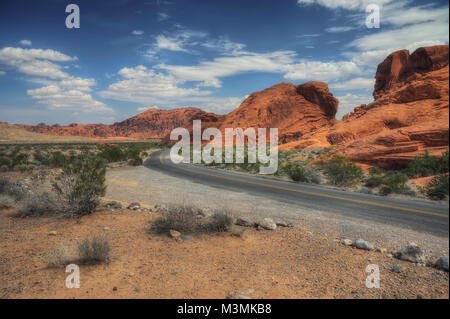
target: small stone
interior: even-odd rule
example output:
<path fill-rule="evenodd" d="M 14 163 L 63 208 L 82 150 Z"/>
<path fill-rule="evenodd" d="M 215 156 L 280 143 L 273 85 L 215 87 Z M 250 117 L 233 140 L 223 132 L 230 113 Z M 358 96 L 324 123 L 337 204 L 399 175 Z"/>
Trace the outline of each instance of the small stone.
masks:
<path fill-rule="evenodd" d="M 270 230 L 276 230 L 277 226 L 275 222 L 270 218 L 265 218 L 258 222 L 258 225 L 265 229 Z"/>
<path fill-rule="evenodd" d="M 135 275 L 135 273 L 131 272 L 129 274 L 130 277 L 134 277 Z"/>
<path fill-rule="evenodd" d="M 343 239 L 341 242 L 343 245 L 350 246 L 353 244 L 353 241 L 349 239 Z"/>
<path fill-rule="evenodd" d="M 115 285 L 112 290 L 115 291 L 119 290 L 118 289 Z"/>
<path fill-rule="evenodd" d="M 110 228 L 106 226 L 103 228 L 105 231 L 109 231 L 110 229 Z"/>
<path fill-rule="evenodd" d="M 250 221 L 251 220 L 245 217 L 240 217 L 236 219 L 235 224 L 235 225 L 247 227 L 250 227 L 254 224 Z"/>
<path fill-rule="evenodd" d="M 181 237 L 181 233 L 175 230 L 172 230 L 172 228 L 169 232 L 170 237 L 176 239 L 180 238 Z"/>
<path fill-rule="evenodd" d="M 402 271 L 402 270 L 401 266 L 397 265 L 396 265 L 392 267 L 391 271 L 397 273 L 401 273 Z"/>
<path fill-rule="evenodd" d="M 444 270 L 448 272 L 449 270 L 449 256 L 445 256 L 440 258 L 435 262 L 435 267 L 438 269 Z"/>
<path fill-rule="evenodd" d="M 134 202 L 132 203 L 126 208 L 136 210 L 141 208 L 141 207 L 140 203 L 136 202 Z"/>
<path fill-rule="evenodd" d="M 51 231 L 47 234 L 51 236 L 56 236 L 57 235 L 57 231 Z"/>
<path fill-rule="evenodd" d="M 386 248 L 377 248 L 376 251 L 377 252 L 384 254 L 388 251 L 387 250 Z"/>
<path fill-rule="evenodd" d="M 191 240 L 193 237 L 190 235 L 183 235 L 180 237 L 184 240 Z"/>
<path fill-rule="evenodd" d="M 284 221 L 277 221 L 276 224 L 277 226 L 284 227 L 289 227 L 289 223 L 288 223 Z"/>
<path fill-rule="evenodd" d="M 374 249 L 373 245 L 361 238 L 355 239 L 354 246 L 359 249 L 368 250 L 370 251 L 374 250 Z"/>

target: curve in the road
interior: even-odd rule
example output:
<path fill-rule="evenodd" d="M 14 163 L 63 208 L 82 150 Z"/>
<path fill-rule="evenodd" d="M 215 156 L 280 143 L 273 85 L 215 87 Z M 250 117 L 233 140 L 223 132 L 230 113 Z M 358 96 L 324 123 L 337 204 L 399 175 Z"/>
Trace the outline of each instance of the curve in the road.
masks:
<path fill-rule="evenodd" d="M 354 215 L 391 224 L 404 225 L 413 229 L 426 231 L 436 234 L 448 236 L 448 207 L 443 205 L 413 200 L 403 200 L 372 195 L 348 192 L 322 187 L 252 176 L 242 175 L 226 171 L 215 170 L 191 165 L 179 164 L 174 164 L 164 160 L 165 154 L 161 151 L 153 154 L 145 165 L 185 179 L 211 186 L 262 194 L 283 202 L 287 202 L 307 208 L 322 209 L 333 212 Z"/>

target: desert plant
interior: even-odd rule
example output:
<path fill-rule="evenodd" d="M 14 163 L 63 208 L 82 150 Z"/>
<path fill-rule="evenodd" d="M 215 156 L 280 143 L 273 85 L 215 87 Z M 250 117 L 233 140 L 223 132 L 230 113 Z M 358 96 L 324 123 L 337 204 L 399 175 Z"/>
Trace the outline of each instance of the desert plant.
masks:
<path fill-rule="evenodd" d="M 58 212 L 58 209 L 54 199 L 47 193 L 41 194 L 35 194 L 25 197 L 17 211 L 17 216 L 19 217 L 40 216 L 44 215 L 51 214 Z"/>
<path fill-rule="evenodd" d="M 200 210 L 192 206 L 176 206 L 174 207 L 169 207 L 167 211 L 162 213 L 162 215 L 151 224 L 150 231 L 151 232 L 159 234 L 167 233 L 171 230 L 175 230 L 181 232 L 189 233 L 193 233 L 198 232 L 203 225 L 200 225 L 198 215 Z"/>
<path fill-rule="evenodd" d="M 308 183 L 313 183 L 320 184 L 321 180 L 319 173 L 317 169 L 311 166 L 307 166 L 302 163 L 298 162 L 289 162 L 283 166 L 283 169 L 292 180 L 297 181 Z"/>
<path fill-rule="evenodd" d="M 440 174 L 442 175 L 435 176 L 421 191 L 429 198 L 435 200 L 442 200 L 449 196 L 449 176 L 445 174 Z"/>
<path fill-rule="evenodd" d="M 123 152 L 120 147 L 113 145 L 101 145 L 100 147 L 100 151 L 99 155 L 103 158 L 108 162 L 117 162 L 122 161 L 126 159 L 126 153 Z"/>
<path fill-rule="evenodd" d="M 109 261 L 110 246 L 108 238 L 105 236 L 95 236 L 92 241 L 87 238 L 82 241 L 78 243 L 78 248 L 80 256 L 79 262 L 85 264 L 92 264 L 105 262 Z"/>
<path fill-rule="evenodd" d="M 440 174 L 444 174 L 449 172 L 449 149 L 448 151 L 443 152 L 440 157 L 436 156 L 429 155 L 429 152 L 427 151 L 415 157 L 415 159 L 408 164 L 406 171 L 409 177 L 423 177 L 435 175 Z"/>
<path fill-rule="evenodd" d="M 21 200 L 24 196 L 24 194 L 21 188 L 17 185 L 11 182 L 6 178 L 2 177 L 0 177 L 0 194 L 4 194 L 13 197 L 16 201 Z"/>
<path fill-rule="evenodd" d="M 364 175 L 362 169 L 355 164 L 355 162 L 345 157 L 337 155 L 333 155 L 332 157 L 327 160 L 320 163 L 321 166 L 328 178 L 331 184 L 341 186 L 350 186 L 360 182 Z"/>
<path fill-rule="evenodd" d="M 15 202 L 14 198 L 13 198 L 9 195 L 4 194 L 0 194 L 0 209 L 4 209 L 13 207 L 13 206 Z"/>
<path fill-rule="evenodd" d="M 105 179 L 106 167 L 104 161 L 92 155 L 85 154 L 73 161 L 64 165 L 62 173 L 52 184 L 54 189 L 59 196 L 60 202 L 64 211 L 73 214 L 89 214 L 93 212 L 100 203 L 99 198 L 105 195 L 106 190 Z"/>
<path fill-rule="evenodd" d="M 209 226 L 211 231 L 216 232 L 227 232 L 231 230 L 232 228 L 233 222 L 233 218 L 230 213 L 224 212 L 217 212 L 212 216 L 212 220 Z"/>
<path fill-rule="evenodd" d="M 57 247 L 53 248 L 50 252 L 45 255 L 44 256 L 42 260 L 49 267 L 56 267 L 65 266 L 75 261 L 74 260 L 72 249 L 65 243 L 64 243 Z"/>

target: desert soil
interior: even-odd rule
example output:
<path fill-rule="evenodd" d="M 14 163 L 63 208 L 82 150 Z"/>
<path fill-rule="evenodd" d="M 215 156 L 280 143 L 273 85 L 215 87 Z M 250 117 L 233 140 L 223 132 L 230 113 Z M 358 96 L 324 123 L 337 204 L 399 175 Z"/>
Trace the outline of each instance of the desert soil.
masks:
<path fill-rule="evenodd" d="M 227 233 L 216 235 L 200 235 L 186 241 L 177 241 L 164 235 L 151 235 L 146 232 L 149 222 L 158 217 L 158 213 L 143 212 L 122 209 L 100 211 L 76 220 L 59 217 L 46 217 L 22 219 L 11 217 L 13 210 L 0 210 L 0 288 L 1 298 L 225 298 L 231 290 L 255 289 L 248 297 L 255 298 L 449 298 L 449 276 L 446 272 L 397 260 L 385 254 L 360 250 L 345 246 L 327 236 L 315 234 L 299 224 L 293 228 L 279 228 L 275 231 L 260 231 L 249 227 L 242 237 L 234 237 Z M 111 245 L 110 262 L 107 264 L 80 266 L 81 288 L 65 288 L 66 273 L 64 268 L 48 268 L 42 259 L 51 249 L 65 242 L 75 249 L 77 241 L 95 234 L 107 234 Z M 365 270 L 369 264 L 377 264 L 380 270 L 381 288 L 366 289 L 365 282 L 368 275 Z M 394 265 L 399 265 L 403 271 L 396 273 L 391 271 Z M 56 236 L 49 234 L 56 230 Z"/>

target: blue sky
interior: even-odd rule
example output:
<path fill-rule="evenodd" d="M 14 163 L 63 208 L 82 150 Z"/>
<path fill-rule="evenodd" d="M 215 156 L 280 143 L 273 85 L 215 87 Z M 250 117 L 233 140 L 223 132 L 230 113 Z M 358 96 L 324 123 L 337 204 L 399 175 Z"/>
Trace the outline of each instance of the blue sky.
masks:
<path fill-rule="evenodd" d="M 0 7 L 0 121 L 36 124 L 40 122 L 66 124 L 74 122 L 87 123 L 111 123 L 125 119 L 148 108 L 172 109 L 177 107 L 196 106 L 208 111 L 224 114 L 239 106 L 247 95 L 281 82 L 301 83 L 314 80 L 327 82 L 333 94 L 340 100 L 338 118 L 357 106 L 371 101 L 376 67 L 390 52 L 400 49 L 413 50 L 421 46 L 448 44 L 449 1 L 369 0 L 251 0 L 247 1 L 179 0 L 134 0 L 45 1 L 1 0 Z M 371 3 L 378 3 L 381 9 L 381 27 L 369 29 L 365 26 L 366 6 Z M 80 29 L 66 29 L 66 5 L 76 3 L 80 9 Z"/>

